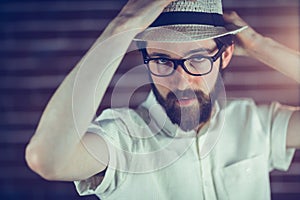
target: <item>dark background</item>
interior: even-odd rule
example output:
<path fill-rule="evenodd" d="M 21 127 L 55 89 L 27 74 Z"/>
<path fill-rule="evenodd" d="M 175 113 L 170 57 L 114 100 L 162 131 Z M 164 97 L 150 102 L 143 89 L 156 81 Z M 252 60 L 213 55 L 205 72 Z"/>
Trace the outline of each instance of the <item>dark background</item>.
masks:
<path fill-rule="evenodd" d="M 42 179 L 28 168 L 24 159 L 24 148 L 33 134 L 46 103 L 65 76 L 81 58 L 109 22 L 126 2 L 122 0 L 69 0 L 54 0 L 50 1 L 38 0 L 1 0 L 0 5 L 0 121 L 0 199 L 98 199 L 94 196 L 79 197 L 72 183 L 46 181 Z M 268 103 L 273 100 L 292 105 L 299 105 L 300 100 L 298 84 L 258 62 L 247 58 L 237 57 L 232 60 L 229 72 L 225 76 L 225 84 L 228 97 L 252 97 L 259 103 Z M 277 40 L 295 50 L 299 50 L 299 0 L 224 0 L 224 9 L 229 10 L 235 10 L 252 26 L 261 33 Z M 298 151 L 288 172 L 284 173 L 276 171 L 271 173 L 272 199 L 300 199 L 300 152 Z M 129 63 L 140 64 L 140 59 L 137 52 L 131 52 L 124 60 L 114 79 L 107 93 L 111 92 L 119 76 L 131 68 Z M 123 100 L 130 89 L 135 86 L 139 79 L 146 78 L 141 76 L 136 76 L 127 80 L 121 87 L 122 92 L 118 93 L 117 99 Z M 133 106 L 143 99 L 148 91 L 148 87 L 143 87 L 138 90 L 136 95 L 137 99 L 130 102 Z M 99 112 L 104 108 L 110 106 L 110 98 L 108 94 L 101 105 Z"/>

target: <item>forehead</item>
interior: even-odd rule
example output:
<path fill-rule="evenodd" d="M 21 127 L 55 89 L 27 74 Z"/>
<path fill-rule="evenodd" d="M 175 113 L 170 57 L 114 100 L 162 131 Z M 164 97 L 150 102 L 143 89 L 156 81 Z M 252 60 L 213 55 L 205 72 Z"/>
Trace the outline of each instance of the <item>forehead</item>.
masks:
<path fill-rule="evenodd" d="M 176 43 L 160 42 L 148 41 L 146 46 L 147 50 L 148 53 L 155 52 L 168 52 L 180 55 L 183 55 L 190 51 L 199 49 L 204 50 L 213 50 L 216 46 L 216 44 L 214 40 L 212 39 L 208 40 L 193 42 L 184 42 Z"/>

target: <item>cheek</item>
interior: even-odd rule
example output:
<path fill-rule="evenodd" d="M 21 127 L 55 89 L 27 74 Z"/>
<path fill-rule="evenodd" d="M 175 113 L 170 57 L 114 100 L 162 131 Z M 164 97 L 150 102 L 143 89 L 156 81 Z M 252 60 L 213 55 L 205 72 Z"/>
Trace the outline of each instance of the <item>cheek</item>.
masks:
<path fill-rule="evenodd" d="M 219 74 L 219 70 L 215 68 L 217 70 L 213 70 L 209 75 L 207 78 L 208 80 L 207 79 L 208 87 L 209 91 L 212 91 L 213 87 L 214 88 L 217 78 Z"/>
<path fill-rule="evenodd" d="M 154 76 L 152 76 L 152 79 L 154 84 L 158 91 L 161 95 L 162 97 L 166 98 L 167 94 L 172 90 L 171 86 L 172 84 L 167 78 L 163 78 Z"/>
<path fill-rule="evenodd" d="M 212 71 L 208 74 L 204 76 L 198 78 L 200 79 L 197 84 L 200 88 L 205 94 L 209 94 L 214 88 L 216 83 L 217 78 L 219 75 L 219 68 L 217 66 L 218 63 L 216 63 Z"/>

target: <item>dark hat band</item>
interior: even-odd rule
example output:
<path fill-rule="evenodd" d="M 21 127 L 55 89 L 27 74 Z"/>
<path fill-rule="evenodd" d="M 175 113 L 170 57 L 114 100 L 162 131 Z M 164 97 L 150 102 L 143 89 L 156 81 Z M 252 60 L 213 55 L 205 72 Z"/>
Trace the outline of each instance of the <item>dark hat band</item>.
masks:
<path fill-rule="evenodd" d="M 161 13 L 161 15 L 149 26 L 152 27 L 157 27 L 169 25 L 188 24 L 210 25 L 215 26 L 224 26 L 224 20 L 221 14 L 215 13 L 192 12 L 185 12 L 179 11 L 177 12 L 167 12 Z"/>

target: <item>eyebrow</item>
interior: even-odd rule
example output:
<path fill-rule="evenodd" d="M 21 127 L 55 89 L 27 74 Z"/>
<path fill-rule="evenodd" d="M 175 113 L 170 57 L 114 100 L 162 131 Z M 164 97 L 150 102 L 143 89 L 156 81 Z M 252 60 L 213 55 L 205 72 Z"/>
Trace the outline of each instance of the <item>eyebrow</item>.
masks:
<path fill-rule="evenodd" d="M 218 47 L 216 47 L 212 49 L 204 48 L 200 48 L 191 50 L 187 52 L 184 56 L 185 57 L 192 54 L 197 53 L 205 52 L 207 53 L 211 53 Z M 151 56 L 155 56 L 160 57 L 171 58 L 171 56 L 167 54 L 158 52 L 154 52 L 148 55 Z"/>
<path fill-rule="evenodd" d="M 191 54 L 203 52 L 212 53 L 217 47 L 209 49 L 207 48 L 200 48 L 191 50 L 185 55 L 190 55 Z"/>
<path fill-rule="evenodd" d="M 162 53 L 154 52 L 148 55 L 150 56 L 163 57 L 167 58 L 171 58 L 170 55 Z"/>

